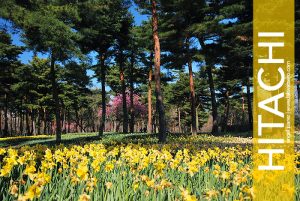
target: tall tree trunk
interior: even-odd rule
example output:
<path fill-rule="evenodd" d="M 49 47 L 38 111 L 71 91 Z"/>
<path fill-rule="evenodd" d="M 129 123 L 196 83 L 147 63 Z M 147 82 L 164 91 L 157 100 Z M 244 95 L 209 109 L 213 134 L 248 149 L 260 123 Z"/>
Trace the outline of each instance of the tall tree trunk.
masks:
<path fill-rule="evenodd" d="M 79 126 L 80 128 L 79 122 L 80 120 L 79 119 L 78 108 L 76 108 L 75 111 L 76 124 L 75 128 L 77 133 L 80 133 Z"/>
<path fill-rule="evenodd" d="M 148 116 L 147 129 L 147 133 L 150 134 L 153 132 L 152 129 L 152 64 L 153 58 L 153 54 L 151 51 L 150 61 L 152 62 L 150 62 L 148 78 Z"/>
<path fill-rule="evenodd" d="M 33 110 L 31 110 L 31 135 L 35 135 L 34 136 L 36 135 L 35 126 L 35 111 Z"/>
<path fill-rule="evenodd" d="M 55 59 L 52 53 L 51 57 L 50 68 L 51 79 L 52 87 L 52 95 L 54 102 L 55 106 L 55 110 L 56 126 L 56 143 L 60 143 L 61 141 L 61 123 L 60 112 L 60 108 L 58 92 L 58 88 L 56 80 L 56 74 L 55 63 Z"/>
<path fill-rule="evenodd" d="M 193 77 L 192 64 L 192 59 L 189 53 L 188 54 L 188 64 L 189 76 L 190 92 L 191 110 L 191 114 L 192 126 L 191 124 L 192 130 L 192 135 L 198 134 L 197 133 L 196 120 L 196 116 L 195 97 L 195 93 Z M 188 48 L 189 50 L 189 43 L 187 43 Z"/>
<path fill-rule="evenodd" d="M 163 102 L 163 98 L 161 89 L 160 68 L 160 43 L 158 33 L 158 26 L 157 5 L 156 0 L 152 0 L 152 28 L 153 32 L 154 50 L 154 59 L 155 70 L 154 74 L 155 78 L 156 85 L 155 83 L 156 95 L 156 100 L 157 110 L 159 114 L 159 141 L 163 143 L 166 142 L 166 128 L 165 111 Z"/>
<path fill-rule="evenodd" d="M 44 117 L 43 115 L 44 125 L 44 131 L 43 131 L 45 135 L 47 133 L 48 135 L 47 130 L 47 117 L 46 108 L 43 109 L 43 113 Z"/>
<path fill-rule="evenodd" d="M 24 126 L 23 128 L 24 124 L 24 115 L 22 109 L 21 109 L 20 114 L 20 136 L 21 134 L 23 137 L 24 133 L 23 135 L 23 130 Z M 21 108 L 22 108 L 22 99 L 21 101 Z"/>
<path fill-rule="evenodd" d="M 198 106 L 196 108 L 196 126 L 197 130 L 200 129 L 199 126 L 199 118 L 198 109 L 200 105 L 199 103 Z"/>
<path fill-rule="evenodd" d="M 71 124 L 70 120 L 71 121 L 70 117 L 71 119 L 70 114 L 70 109 L 68 109 L 68 128 L 67 132 L 70 133 L 70 122 Z"/>
<path fill-rule="evenodd" d="M 67 133 L 67 124 L 68 124 L 67 120 L 67 116 L 66 107 L 64 110 L 64 121 L 63 119 L 64 125 L 64 133 Z"/>
<path fill-rule="evenodd" d="M 26 136 L 30 135 L 31 132 L 30 132 L 29 117 L 29 113 L 27 108 L 26 111 L 26 117 L 25 115 L 26 120 L 25 118 L 26 124 Z"/>
<path fill-rule="evenodd" d="M 251 96 L 250 85 L 250 79 L 248 75 L 247 77 L 246 89 L 247 91 L 247 98 L 248 114 L 249 130 L 252 131 L 253 127 L 253 122 L 252 107 L 251 98 L 252 100 Z"/>
<path fill-rule="evenodd" d="M 218 112 L 216 100 L 215 90 L 213 77 L 212 72 L 212 63 L 207 59 L 205 60 L 207 67 L 206 71 L 208 78 L 208 82 L 210 90 L 211 99 L 212 113 L 213 120 L 212 133 L 218 133 Z M 198 40 L 201 46 L 202 51 L 205 53 L 206 51 L 206 47 L 203 39 L 202 38 L 198 38 Z"/>
<path fill-rule="evenodd" d="M 5 103 L 4 107 L 5 105 L 4 110 L 4 125 L 3 136 L 6 137 L 7 137 L 9 133 L 8 132 L 8 100 L 7 93 L 5 93 Z"/>
<path fill-rule="evenodd" d="M 10 136 L 14 135 L 13 134 L 13 113 L 14 112 L 10 111 Z"/>
<path fill-rule="evenodd" d="M 215 91 L 214 82 L 212 72 L 212 67 L 209 63 L 209 65 L 207 65 L 207 72 L 209 85 L 211 97 L 212 110 L 213 122 L 212 133 L 217 134 L 218 132 L 218 116 L 217 107 Z"/>
<path fill-rule="evenodd" d="M 80 132 L 82 133 L 84 131 L 83 124 L 83 118 L 81 116 L 80 121 Z"/>
<path fill-rule="evenodd" d="M 37 134 L 40 135 L 41 133 L 41 107 L 38 111 L 38 115 L 37 128 Z"/>
<path fill-rule="evenodd" d="M 179 107 L 177 108 L 178 112 L 178 132 L 181 133 L 182 132 L 181 125 L 181 112 Z"/>
<path fill-rule="evenodd" d="M 225 97 L 226 99 L 225 112 L 223 123 L 222 128 L 222 132 L 226 132 L 227 130 L 227 125 L 229 114 L 230 105 L 229 98 L 229 91 L 227 91 Z"/>
<path fill-rule="evenodd" d="M 297 75 L 298 73 L 296 85 L 297 87 L 297 104 L 298 116 L 300 113 L 300 81 L 299 83 L 300 79 L 300 67 L 298 67 L 297 70 Z"/>
<path fill-rule="evenodd" d="M 17 114 L 19 113 L 15 112 L 15 116 L 14 120 L 15 118 L 14 123 L 14 129 L 16 136 L 18 134 L 17 125 L 18 119 L 18 115 Z"/>
<path fill-rule="evenodd" d="M 0 107 L 0 137 L 3 137 L 2 126 L 2 110 Z"/>
<path fill-rule="evenodd" d="M 134 56 L 132 52 L 131 59 L 131 63 L 129 72 L 130 74 L 129 73 L 130 90 L 130 126 L 129 124 L 130 129 L 130 133 L 134 133 L 134 129 L 135 117 L 134 112 L 135 114 L 134 107 L 134 84 L 133 79 L 134 63 Z"/>
<path fill-rule="evenodd" d="M 101 72 L 101 86 L 102 92 L 101 90 L 102 100 L 102 114 L 100 122 L 99 135 L 99 137 L 103 136 L 103 134 L 105 130 L 106 112 L 106 92 L 105 87 L 106 77 L 105 60 L 105 56 L 103 53 L 100 58 Z"/>
<path fill-rule="evenodd" d="M 123 118 L 123 133 L 128 133 L 128 112 L 127 108 L 126 91 L 126 87 L 124 75 L 124 67 L 123 54 L 123 50 L 120 50 L 119 59 L 119 64 L 120 78 L 122 94 L 122 100 Z"/>

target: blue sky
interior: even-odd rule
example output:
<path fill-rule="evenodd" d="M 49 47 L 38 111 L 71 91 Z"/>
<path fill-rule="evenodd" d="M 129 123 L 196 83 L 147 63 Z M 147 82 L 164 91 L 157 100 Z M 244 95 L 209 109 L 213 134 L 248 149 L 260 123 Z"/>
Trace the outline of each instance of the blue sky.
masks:
<path fill-rule="evenodd" d="M 13 44 L 20 46 L 24 46 L 24 44 L 21 40 L 20 35 L 19 33 L 14 33 L 13 28 L 9 22 L 0 18 L 0 28 L 7 28 L 12 36 Z M 148 16 L 144 15 L 141 15 L 137 10 L 137 8 L 134 4 L 132 7 L 131 5 L 130 12 L 133 14 L 135 23 L 137 25 L 139 25 L 144 21 L 148 19 Z M 31 51 L 25 51 L 24 53 L 20 55 L 20 58 L 22 62 L 26 64 L 27 63 L 31 60 L 33 55 Z M 42 56 L 41 54 L 40 56 Z"/>
<path fill-rule="evenodd" d="M 24 44 L 21 40 L 20 33 L 16 33 L 10 23 L 0 18 L 0 28 L 4 28 L 8 29 L 12 37 L 13 43 L 14 44 L 20 46 L 24 46 Z M 138 11 L 136 5 L 132 5 L 129 10 L 133 14 L 134 18 L 134 21 L 135 25 L 139 25 L 144 21 L 148 20 L 149 16 L 145 15 L 141 15 Z M 29 63 L 32 59 L 33 54 L 31 51 L 27 50 L 22 53 L 19 57 L 21 61 L 25 64 Z M 94 52 L 90 54 L 92 61 L 92 62 L 94 66 L 97 62 L 96 56 L 97 56 Z M 93 77 L 92 82 L 93 87 L 95 87 L 100 88 L 100 84 L 95 77 L 94 79 Z M 87 70 L 87 74 L 92 77 L 95 73 L 91 70 Z M 195 70 L 200 67 L 197 67 L 196 63 L 193 63 L 193 70 Z M 38 54 L 38 56 L 42 58 L 46 58 L 48 56 L 46 55 Z M 107 87 L 107 90 L 109 90 L 109 87 Z M 164 69 L 161 70 L 165 71 Z"/>
<path fill-rule="evenodd" d="M 13 28 L 9 22 L 0 18 L 0 28 L 6 28 L 9 32 L 11 34 L 12 40 L 14 45 L 20 46 L 24 46 L 24 44 L 20 36 L 20 33 L 16 33 Z M 130 8 L 130 12 L 132 13 L 134 17 L 135 25 L 139 25 L 143 22 L 141 21 L 145 21 L 149 18 L 148 17 L 147 15 L 141 15 L 137 10 L 137 9 L 136 5 L 132 5 Z M 30 62 L 32 59 L 33 54 L 31 51 L 27 50 L 28 51 L 24 51 L 19 57 L 22 62 L 22 63 L 26 64 Z M 93 86 L 98 88 L 101 86 L 100 85 L 95 77 L 92 81 Z M 94 59 L 93 57 L 97 56 L 95 54 L 91 54 L 91 56 L 93 59 L 93 63 L 95 64 L 97 62 L 95 58 Z M 93 76 L 94 72 L 90 70 L 87 71 L 89 72 L 87 72 L 89 76 Z M 39 57 L 46 57 L 46 55 L 38 54 Z"/>

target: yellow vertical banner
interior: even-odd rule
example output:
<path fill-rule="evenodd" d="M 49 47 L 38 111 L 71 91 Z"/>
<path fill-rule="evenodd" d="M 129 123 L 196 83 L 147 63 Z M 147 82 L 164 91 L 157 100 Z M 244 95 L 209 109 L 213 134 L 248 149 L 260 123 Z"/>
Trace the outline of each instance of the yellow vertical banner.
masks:
<path fill-rule="evenodd" d="M 254 200 L 259 201 L 291 201 L 295 200 L 295 190 L 294 181 L 295 177 L 294 170 L 294 71 L 294 0 L 254 0 L 253 9 L 253 32 L 254 42 L 253 46 L 254 80 L 254 100 L 253 104 L 254 112 L 254 134 L 253 157 L 254 161 L 253 180 Z"/>

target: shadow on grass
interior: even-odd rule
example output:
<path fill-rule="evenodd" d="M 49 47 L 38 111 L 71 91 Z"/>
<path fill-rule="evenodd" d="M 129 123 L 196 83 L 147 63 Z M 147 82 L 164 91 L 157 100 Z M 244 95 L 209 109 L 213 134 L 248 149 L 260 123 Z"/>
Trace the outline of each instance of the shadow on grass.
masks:
<path fill-rule="evenodd" d="M 0 142 L 0 147 L 18 147 L 27 145 L 29 146 L 38 145 L 36 144 L 52 146 L 57 145 L 56 143 L 55 136 L 50 136 L 48 137 L 38 137 L 30 138 L 26 137 L 22 138 L 14 138 L 1 141 Z M 61 140 L 61 144 L 66 144 L 64 145 L 73 144 L 80 144 L 92 141 L 99 140 L 99 138 L 96 134 L 91 136 L 81 135 L 80 134 L 78 135 L 71 136 L 65 137 L 63 135 L 63 139 Z"/>
<path fill-rule="evenodd" d="M 126 143 L 138 144 L 138 143 L 146 145 L 154 144 L 161 145 L 158 141 L 158 134 L 136 133 L 125 134 L 119 133 L 105 133 L 100 139 L 97 133 L 76 133 L 72 134 L 66 134 L 62 136 L 61 144 L 66 145 L 82 145 L 93 142 L 94 143 L 102 143 L 107 145 L 116 144 L 128 144 Z M 188 144 L 193 143 L 193 145 L 208 147 L 206 146 L 213 147 L 235 146 L 239 145 L 241 146 L 250 145 L 249 141 L 243 141 L 243 138 L 236 140 L 230 137 L 244 137 L 250 134 L 246 133 L 232 133 L 226 133 L 217 135 L 213 135 L 208 133 L 198 133 L 196 138 L 191 141 L 189 134 L 177 133 L 168 133 L 167 144 L 171 143 L 187 145 Z M 44 136 L 39 138 L 38 137 L 30 138 L 26 137 L 22 138 L 14 138 L 5 140 L 0 142 L 0 147 L 19 147 L 27 145 L 29 146 L 33 146 L 38 144 L 42 145 L 53 146 L 57 145 L 55 140 L 55 136 Z"/>
<path fill-rule="evenodd" d="M 48 140 L 53 138 L 53 136 L 49 136 L 45 137 L 46 136 L 38 137 L 29 137 L 25 136 L 23 137 L 19 137 L 2 140 L 0 140 L 0 147 L 15 146 L 21 144 L 25 144 L 29 142 L 36 141 L 41 141 Z"/>

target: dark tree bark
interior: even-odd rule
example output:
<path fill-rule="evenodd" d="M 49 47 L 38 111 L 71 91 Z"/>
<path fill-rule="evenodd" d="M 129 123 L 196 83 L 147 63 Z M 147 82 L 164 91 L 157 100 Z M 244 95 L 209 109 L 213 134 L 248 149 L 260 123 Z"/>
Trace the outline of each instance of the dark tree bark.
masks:
<path fill-rule="evenodd" d="M 14 123 L 14 129 L 16 136 L 18 134 L 17 127 L 18 115 L 17 114 L 19 113 L 15 112 Z M 0 120 L 0 122 L 1 122 L 1 121 Z"/>
<path fill-rule="evenodd" d="M 48 135 L 47 130 L 47 115 L 46 108 L 44 108 L 43 113 L 44 117 L 43 115 L 44 127 L 44 131 L 43 131 L 45 135 L 47 133 Z"/>
<path fill-rule="evenodd" d="M 35 128 L 35 111 L 33 110 L 31 110 L 31 135 L 36 135 Z"/>
<path fill-rule="evenodd" d="M 194 83 L 193 79 L 192 62 L 192 58 L 190 53 L 190 49 L 189 36 L 188 38 L 187 36 L 186 41 L 187 56 L 188 62 L 189 79 L 190 89 L 190 94 L 191 112 L 191 118 L 192 122 L 191 126 L 192 134 L 193 135 L 197 134 L 196 117 L 195 94 Z"/>
<path fill-rule="evenodd" d="M 67 133 L 67 119 L 66 108 L 64 108 L 63 117 L 63 133 Z"/>
<path fill-rule="evenodd" d="M 212 132 L 213 134 L 217 134 L 218 132 L 218 115 L 216 99 L 214 83 L 212 72 L 212 67 L 209 63 L 207 66 L 207 72 L 209 85 L 211 97 L 212 113 L 213 119 L 213 123 Z"/>
<path fill-rule="evenodd" d="M 105 55 L 103 53 L 100 58 L 101 82 L 101 86 L 102 92 L 101 90 L 102 100 L 102 113 L 100 122 L 99 133 L 99 137 L 103 136 L 104 131 L 105 131 L 106 113 L 106 92 L 105 88 L 106 76 L 105 59 Z"/>
<path fill-rule="evenodd" d="M 0 107 L 0 137 L 3 137 L 2 126 L 2 110 Z"/>
<path fill-rule="evenodd" d="M 246 86 L 247 94 L 247 98 L 248 114 L 249 130 L 252 131 L 253 129 L 253 121 L 252 106 L 251 100 L 252 100 L 250 88 L 250 75 L 247 76 Z M 248 71 L 249 73 L 249 70 Z"/>
<path fill-rule="evenodd" d="M 189 75 L 190 93 L 191 108 L 192 130 L 192 135 L 193 135 L 197 134 L 196 117 L 195 97 L 195 93 L 193 77 L 192 64 L 192 59 L 189 53 L 188 54 L 188 67 Z M 189 52 L 189 43 L 187 43 L 187 46 Z"/>
<path fill-rule="evenodd" d="M 133 79 L 134 63 L 134 56 L 132 53 L 131 58 L 131 63 L 129 73 L 130 90 L 130 126 L 129 124 L 130 129 L 130 133 L 133 133 L 134 131 L 135 116 L 134 113 L 135 113 L 134 108 L 134 86 Z"/>
<path fill-rule="evenodd" d="M 23 131 L 24 129 L 23 130 L 24 126 L 23 128 L 24 124 L 24 115 L 22 111 L 20 111 L 20 135 L 23 135 Z M 22 99 L 21 101 L 21 109 L 22 107 Z"/>
<path fill-rule="evenodd" d="M 122 100 L 123 118 L 123 133 L 128 133 L 128 112 L 127 108 L 126 91 L 126 87 L 124 75 L 124 59 L 123 50 L 120 50 L 119 57 L 119 64 L 120 78 L 122 94 Z"/>
<path fill-rule="evenodd" d="M 67 127 L 67 132 L 70 133 L 70 127 L 71 121 L 70 110 L 69 108 L 67 112 L 68 120 L 68 124 L 67 122 L 68 126 L 67 124 L 68 129 Z"/>
<path fill-rule="evenodd" d="M 4 107 L 5 105 L 4 110 L 4 125 L 3 136 L 6 137 L 7 137 L 9 133 L 8 132 L 8 98 L 6 92 L 5 95 L 5 102 Z"/>
<path fill-rule="evenodd" d="M 148 95 L 147 93 L 148 97 L 148 116 L 147 129 L 147 133 L 150 134 L 153 132 L 152 129 L 152 65 L 153 57 L 153 53 L 151 52 L 150 60 L 151 62 L 149 67 L 148 82 Z"/>
<path fill-rule="evenodd" d="M 225 111 L 223 123 L 222 128 L 222 132 L 226 132 L 227 130 L 227 125 L 229 114 L 230 105 L 229 98 L 229 91 L 227 91 L 225 95 L 226 103 L 225 107 Z"/>
<path fill-rule="evenodd" d="M 206 57 L 205 63 L 206 61 L 206 71 L 208 78 L 208 82 L 210 90 L 211 99 L 212 113 L 213 120 L 212 131 L 213 134 L 217 134 L 218 132 L 218 110 L 216 100 L 215 90 L 213 77 L 212 72 L 212 65 L 213 65 Z M 202 38 L 198 38 L 198 40 L 201 46 L 201 48 L 204 53 L 207 51 L 206 48 L 204 41 Z"/>
<path fill-rule="evenodd" d="M 152 0 L 152 28 L 153 32 L 154 50 L 154 62 L 155 70 L 154 74 L 155 78 L 156 100 L 157 110 L 159 114 L 159 141 L 163 143 L 166 142 L 166 130 L 165 111 L 163 102 L 163 98 L 161 89 L 160 68 L 160 43 L 158 33 L 158 26 L 157 5 L 156 0 Z"/>
<path fill-rule="evenodd" d="M 79 119 L 78 108 L 75 109 L 75 113 L 76 123 L 75 121 L 76 125 L 75 128 L 77 133 L 79 133 L 80 132 L 79 127 L 80 127 L 79 123 Z"/>
<path fill-rule="evenodd" d="M 29 117 L 29 113 L 27 109 L 26 111 L 25 117 L 26 125 L 26 136 L 30 135 L 31 132 L 30 132 Z"/>
<path fill-rule="evenodd" d="M 56 143 L 60 143 L 61 141 L 61 122 L 60 111 L 60 107 L 58 93 L 58 88 L 56 80 L 56 74 L 55 63 L 55 59 L 53 55 L 51 55 L 50 70 L 51 77 L 52 89 L 52 95 L 54 102 L 55 106 L 55 110 L 56 126 Z"/>
<path fill-rule="evenodd" d="M 182 133 L 181 124 L 181 113 L 180 108 L 177 108 L 178 114 L 178 132 L 181 133 Z"/>
<path fill-rule="evenodd" d="M 10 109 L 10 136 L 14 135 L 13 134 L 13 113 Z"/>
<path fill-rule="evenodd" d="M 41 133 L 41 111 L 42 113 L 41 109 L 41 107 L 38 111 L 38 115 L 37 126 L 37 134 L 40 135 Z"/>

